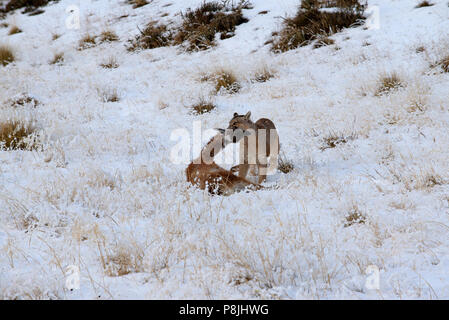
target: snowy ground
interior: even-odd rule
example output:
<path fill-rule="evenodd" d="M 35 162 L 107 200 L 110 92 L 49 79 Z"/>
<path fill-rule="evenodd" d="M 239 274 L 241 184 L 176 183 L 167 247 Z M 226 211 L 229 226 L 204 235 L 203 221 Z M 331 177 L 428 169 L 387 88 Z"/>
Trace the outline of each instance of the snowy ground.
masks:
<path fill-rule="evenodd" d="M 19 26 L 24 32 L 9 36 L 7 28 L 0 29 L 0 43 L 13 47 L 18 61 L 0 69 L 0 121 L 14 116 L 36 121 L 45 151 L 0 151 L 0 299 L 238 299 L 449 299 L 449 165 L 448 160 L 449 75 L 429 66 L 449 52 L 449 8 L 446 0 L 433 0 L 434 6 L 416 9 L 414 0 L 372 0 L 369 5 L 379 7 L 380 29 L 352 28 L 333 36 L 337 44 L 313 50 L 310 46 L 275 55 L 264 44 L 281 25 L 281 18 L 295 13 L 299 0 L 251 0 L 255 8 L 243 11 L 250 21 L 237 27 L 236 36 L 219 42 L 218 47 L 199 53 L 185 53 L 178 46 L 127 53 L 125 43 L 149 20 L 180 23 L 179 11 L 199 5 L 202 1 L 155 0 L 138 10 L 123 1 L 61 1 L 46 7 L 44 14 L 31 17 L 18 12 L 5 18 L 7 23 Z M 268 117 L 278 126 L 282 152 L 294 163 L 295 171 L 270 177 L 265 186 L 278 185 L 275 189 L 213 197 L 185 183 L 184 165 L 170 162 L 170 150 L 177 142 L 169 139 L 172 131 L 183 127 L 192 133 L 194 121 L 200 120 L 203 129 L 225 127 L 234 112 L 252 112 L 253 119 Z M 243 87 L 239 93 L 214 95 L 212 84 L 199 81 L 203 74 L 221 68 L 235 71 Z M 107 29 L 115 31 L 121 40 L 80 51 L 77 43 L 86 33 L 97 34 Z M 390 95 L 375 96 L 380 76 L 395 72 L 406 85 Z M 34 109 L 27 106 L 12 110 L 5 102 L 23 92 L 42 102 Z M 199 116 L 191 115 L 189 106 L 208 96 L 219 106 L 213 112 Z M 81 29 L 71 31 L 65 27 L 66 8 L 73 4 L 80 7 Z M 80 289 L 71 291 L 66 288 L 68 266 L 80 267 Z M 276 77 L 262 84 L 249 81 L 265 65 L 275 71 Z M 331 134 L 347 137 L 348 142 L 322 151 L 323 139 Z M 365 222 L 345 227 L 346 217 L 355 210 L 365 216 Z M 372 280 L 371 268 L 379 269 L 379 290 L 369 289 L 368 282 Z M 98 66 L 112 56 L 118 60 L 118 69 L 105 69 Z M 103 102 L 101 94 L 117 90 L 119 102 Z M 63 52 L 66 60 L 61 66 L 49 64 L 55 53 Z M 52 34 L 62 35 L 53 41 Z"/>

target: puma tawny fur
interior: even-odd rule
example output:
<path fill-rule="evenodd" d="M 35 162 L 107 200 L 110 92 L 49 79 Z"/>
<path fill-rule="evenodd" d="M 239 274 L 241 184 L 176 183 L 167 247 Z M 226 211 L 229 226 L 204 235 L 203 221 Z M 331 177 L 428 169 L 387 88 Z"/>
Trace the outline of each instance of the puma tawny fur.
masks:
<path fill-rule="evenodd" d="M 213 160 L 214 156 L 225 147 L 226 141 L 221 133 L 219 133 L 210 140 L 202 150 L 200 156 L 191 162 L 186 169 L 186 173 L 187 181 L 203 190 L 207 188 L 209 193 L 221 195 L 228 195 L 248 187 L 250 189 L 257 190 L 262 188 L 262 186 L 253 183 L 241 177 L 235 175 L 230 171 L 218 166 Z"/>

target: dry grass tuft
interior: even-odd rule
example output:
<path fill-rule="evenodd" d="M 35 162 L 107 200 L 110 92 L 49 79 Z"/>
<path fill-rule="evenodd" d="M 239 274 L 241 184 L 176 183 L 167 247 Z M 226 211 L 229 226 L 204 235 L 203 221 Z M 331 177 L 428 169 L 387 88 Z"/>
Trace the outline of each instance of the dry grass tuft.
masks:
<path fill-rule="evenodd" d="M 107 275 L 112 277 L 117 276 L 123 276 L 131 273 L 144 272 L 143 262 L 144 258 L 144 254 L 140 252 L 134 252 L 134 250 L 128 250 L 124 248 L 119 248 L 116 253 L 105 256 L 104 268 L 105 266 L 105 272 Z"/>
<path fill-rule="evenodd" d="M 196 115 L 199 115 L 210 112 L 216 108 L 216 104 L 215 106 L 212 102 L 201 99 L 200 101 L 191 107 L 192 109 L 192 113 Z"/>
<path fill-rule="evenodd" d="M 278 168 L 282 173 L 286 174 L 290 172 L 294 169 L 294 165 L 293 162 L 285 157 L 285 154 L 281 155 L 283 156 L 280 155 L 278 159 Z"/>
<path fill-rule="evenodd" d="M 8 65 L 8 64 L 13 62 L 15 59 L 14 53 L 10 47 L 4 45 L 0 45 L 0 64 L 4 66 Z"/>
<path fill-rule="evenodd" d="M 396 73 L 391 74 L 383 77 L 379 80 L 379 84 L 377 89 L 375 93 L 375 96 L 379 96 L 387 94 L 397 90 L 400 88 L 404 87 L 404 84 Z"/>
<path fill-rule="evenodd" d="M 115 177 L 100 169 L 96 169 L 98 170 L 93 170 L 86 173 L 85 174 L 87 178 L 85 184 L 93 188 L 106 188 L 110 190 L 114 190 L 118 187 L 119 179 L 118 181 Z"/>
<path fill-rule="evenodd" d="M 57 33 L 53 33 L 52 36 L 52 40 L 54 41 L 60 38 L 61 35 Z"/>
<path fill-rule="evenodd" d="M 36 148 L 35 139 L 35 129 L 31 124 L 16 120 L 12 121 L 8 121 L 0 122 L 0 149 L 9 150 L 30 150 Z"/>
<path fill-rule="evenodd" d="M 174 44 L 182 44 L 187 41 L 186 51 L 194 51 L 205 50 L 216 45 L 215 40 L 215 35 L 219 32 L 221 40 L 234 36 L 236 26 L 249 21 L 243 15 L 242 10 L 250 7 L 249 1 L 242 1 L 237 5 L 232 4 L 228 1 L 217 2 L 216 0 L 211 2 L 205 2 L 195 10 L 189 9 L 184 13 L 182 13 L 183 23 L 180 29 L 174 39 Z"/>
<path fill-rule="evenodd" d="M 17 26 L 12 26 L 9 31 L 8 34 L 8 35 L 12 35 L 17 34 L 22 32 L 22 30 Z"/>
<path fill-rule="evenodd" d="M 142 7 L 150 3 L 146 0 L 128 0 L 127 3 L 131 4 L 133 8 L 134 9 Z"/>
<path fill-rule="evenodd" d="M 427 50 L 425 48 L 424 46 L 420 46 L 416 48 L 415 52 L 417 53 L 421 53 Z"/>
<path fill-rule="evenodd" d="M 129 51 L 135 51 L 139 49 L 150 49 L 168 46 L 171 44 L 172 38 L 172 33 L 168 30 L 166 25 L 162 24 L 156 24 L 158 23 L 153 21 L 148 23 L 144 30 L 139 30 L 140 34 L 133 39 L 129 40 L 128 41 L 130 45 L 127 49 Z"/>
<path fill-rule="evenodd" d="M 336 132 L 331 132 L 330 134 L 323 138 L 323 144 L 320 148 L 321 151 L 328 149 L 337 147 L 339 145 L 344 144 L 356 138 L 355 134 L 348 135 L 335 133 Z"/>
<path fill-rule="evenodd" d="M 408 191 L 419 190 L 423 190 L 430 191 L 434 187 L 448 184 L 449 180 L 447 177 L 443 176 L 433 167 L 427 162 L 424 166 L 416 167 L 407 165 L 406 167 L 402 166 L 386 166 L 390 176 L 395 183 L 399 182 L 403 183 L 406 190 Z"/>
<path fill-rule="evenodd" d="M 364 41 L 362 44 L 363 47 L 367 47 L 371 45 L 371 43 L 367 41 Z"/>
<path fill-rule="evenodd" d="M 100 64 L 100 66 L 106 69 L 114 69 L 119 67 L 119 65 L 115 57 L 112 56 L 108 58 L 108 60 Z"/>
<path fill-rule="evenodd" d="M 410 101 L 410 105 L 408 106 L 407 111 L 412 113 L 417 112 L 423 112 L 426 110 L 426 106 L 424 101 L 422 99 L 416 98 L 418 99 L 412 99 L 414 100 Z"/>
<path fill-rule="evenodd" d="M 110 30 L 106 30 L 102 32 L 99 37 L 100 39 L 100 43 L 107 42 L 112 42 L 120 40 L 116 33 Z"/>
<path fill-rule="evenodd" d="M 228 93 L 237 93 L 241 88 L 241 86 L 238 81 L 236 77 L 232 71 L 220 70 L 213 77 L 213 79 L 215 83 L 215 89 L 216 93 L 222 92 L 224 91 Z"/>
<path fill-rule="evenodd" d="M 96 36 L 93 36 L 89 34 L 86 34 L 79 42 L 78 50 L 82 50 L 94 47 L 97 43 L 96 40 Z"/>
<path fill-rule="evenodd" d="M 366 217 L 359 209 L 355 204 L 349 211 L 345 217 L 345 221 L 344 227 L 348 227 L 353 225 L 356 224 L 364 224 L 366 221 Z"/>
<path fill-rule="evenodd" d="M 109 88 L 111 89 L 107 89 L 100 92 L 100 96 L 103 102 L 116 102 L 120 101 L 120 96 L 117 89 L 113 88 Z"/>
<path fill-rule="evenodd" d="M 360 25 L 365 18 L 363 14 L 367 4 L 361 4 L 356 0 L 340 0 L 323 2 L 316 0 L 303 1 L 295 17 L 285 19 L 283 29 L 277 34 L 272 42 L 272 52 L 283 52 L 307 45 L 315 39 L 324 38 L 342 30 L 342 29 Z M 321 9 L 331 7 L 336 9 L 332 11 L 325 11 Z"/>
<path fill-rule="evenodd" d="M 429 173 L 423 177 L 423 187 L 427 188 L 431 188 L 433 187 L 442 185 L 446 183 L 444 179 L 438 174 L 434 173 Z"/>
<path fill-rule="evenodd" d="M 441 67 L 441 69 L 445 72 L 449 72 L 449 55 L 446 56 L 439 61 L 438 62 L 436 65 Z"/>
<path fill-rule="evenodd" d="M 265 82 L 274 77 L 275 75 L 275 74 L 272 70 L 267 67 L 264 67 L 257 71 L 256 72 L 252 80 L 256 82 L 261 82 L 259 83 Z"/>
<path fill-rule="evenodd" d="M 21 94 L 15 98 L 9 99 L 6 103 L 7 106 L 12 108 L 16 108 L 25 106 L 29 106 L 33 108 L 34 108 L 40 104 L 40 103 L 37 99 L 26 94 Z"/>
<path fill-rule="evenodd" d="M 416 8 L 429 7 L 434 5 L 435 4 L 428 2 L 430 1 L 424 0 L 422 1 L 417 5 L 414 7 Z"/>
<path fill-rule="evenodd" d="M 433 170 L 420 170 L 415 173 L 409 173 L 409 176 L 405 175 L 402 178 L 403 181 L 407 190 L 411 191 L 414 190 L 428 190 L 436 186 L 440 186 L 446 184 L 447 182 L 441 175 L 437 173 Z"/>
<path fill-rule="evenodd" d="M 62 53 L 56 53 L 53 58 L 49 63 L 51 64 L 60 65 L 64 62 L 64 54 Z"/>

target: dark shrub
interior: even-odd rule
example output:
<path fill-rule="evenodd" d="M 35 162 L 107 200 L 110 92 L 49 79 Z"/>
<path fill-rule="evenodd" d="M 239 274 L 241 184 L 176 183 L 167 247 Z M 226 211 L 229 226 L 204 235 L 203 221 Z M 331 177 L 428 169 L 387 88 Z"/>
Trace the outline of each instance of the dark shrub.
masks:
<path fill-rule="evenodd" d="M 23 8 L 25 8 L 24 13 L 26 13 L 34 11 L 40 7 L 46 6 L 47 4 L 51 2 L 56 2 L 60 0 L 11 0 L 6 4 L 5 9 L 5 11 L 8 12 Z"/>
<path fill-rule="evenodd" d="M 215 36 L 218 32 L 222 40 L 233 36 L 237 25 L 248 22 L 248 19 L 243 16 L 242 10 L 250 7 L 250 3 L 241 1 L 237 6 L 229 5 L 227 1 L 219 2 L 214 1 L 212 2 L 204 2 L 201 6 L 194 10 L 188 9 L 187 12 L 182 14 L 183 19 L 183 23 L 180 29 L 174 39 L 176 44 L 181 44 L 187 41 L 187 50 L 192 51 L 205 50 L 215 45 Z"/>
<path fill-rule="evenodd" d="M 295 17 L 285 19 L 283 28 L 273 42 L 272 51 L 277 52 L 284 52 L 302 46 L 309 44 L 313 40 L 326 37 L 340 31 L 344 28 L 351 27 L 360 24 L 364 18 L 363 14 L 366 5 L 361 4 L 355 0 L 339 0 L 335 1 L 319 2 L 315 0 L 308 0 L 303 1 Z M 325 11 L 320 9 L 333 7 L 334 11 Z"/>
<path fill-rule="evenodd" d="M 159 25 L 155 22 L 150 22 L 145 28 L 144 30 L 140 30 L 140 34 L 133 39 L 128 41 L 130 45 L 128 48 L 128 51 L 134 51 L 140 49 L 150 49 L 167 46 L 171 45 L 172 36 L 171 31 L 167 30 L 167 26 L 160 24 Z"/>

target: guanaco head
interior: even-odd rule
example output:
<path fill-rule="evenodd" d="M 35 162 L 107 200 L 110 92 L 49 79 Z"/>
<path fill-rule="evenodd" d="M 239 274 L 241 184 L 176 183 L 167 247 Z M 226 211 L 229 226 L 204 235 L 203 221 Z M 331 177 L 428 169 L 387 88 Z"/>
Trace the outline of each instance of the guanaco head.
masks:
<path fill-rule="evenodd" d="M 250 119 L 251 113 L 250 111 L 243 115 L 239 115 L 238 113 L 234 113 L 233 117 L 230 121 L 227 129 L 216 129 L 223 134 L 228 143 L 236 143 L 242 139 L 243 137 L 251 135 L 254 129 L 254 123 Z"/>

